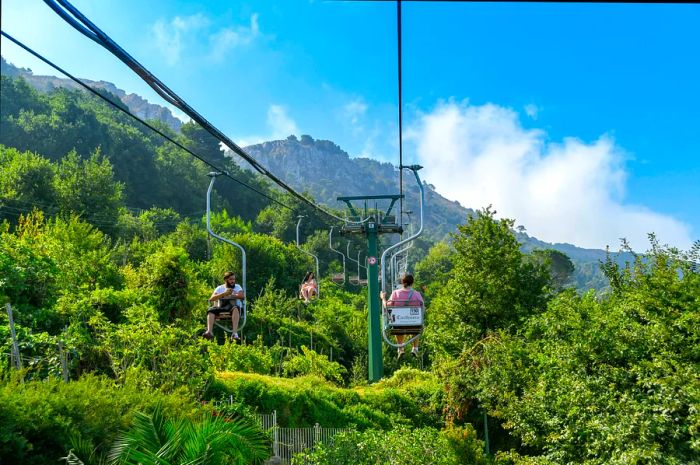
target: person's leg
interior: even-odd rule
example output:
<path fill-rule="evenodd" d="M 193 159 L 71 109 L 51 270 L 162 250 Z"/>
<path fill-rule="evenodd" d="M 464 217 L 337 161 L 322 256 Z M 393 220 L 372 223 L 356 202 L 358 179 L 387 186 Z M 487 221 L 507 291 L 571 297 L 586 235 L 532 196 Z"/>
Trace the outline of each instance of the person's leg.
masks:
<path fill-rule="evenodd" d="M 396 335 L 396 340 L 399 345 L 403 344 L 405 337 L 404 335 Z M 404 347 L 399 347 L 397 350 L 398 357 L 401 357 L 405 352 Z"/>
<path fill-rule="evenodd" d="M 201 336 L 207 339 L 212 339 L 213 337 L 213 328 L 216 315 L 212 312 L 208 312 L 207 315 L 207 330 Z"/>
<path fill-rule="evenodd" d="M 209 312 L 207 318 L 207 331 L 209 334 L 213 334 L 213 329 L 216 317 L 215 313 L 211 312 Z"/>
<path fill-rule="evenodd" d="M 236 339 L 238 339 L 238 325 L 240 317 L 240 312 L 238 307 L 234 306 L 231 313 L 232 321 L 232 337 Z"/>
<path fill-rule="evenodd" d="M 416 356 L 418 355 L 419 351 L 419 341 L 420 337 L 416 337 L 412 342 L 412 354 Z"/>

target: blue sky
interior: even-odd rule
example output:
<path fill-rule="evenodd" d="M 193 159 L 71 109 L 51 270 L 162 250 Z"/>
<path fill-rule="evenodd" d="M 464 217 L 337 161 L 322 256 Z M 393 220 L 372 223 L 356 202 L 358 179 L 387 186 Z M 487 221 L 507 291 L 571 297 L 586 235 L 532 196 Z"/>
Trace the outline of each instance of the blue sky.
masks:
<path fill-rule="evenodd" d="M 627 237 L 636 250 L 647 249 L 646 232 L 656 232 L 661 242 L 686 248 L 700 235 L 700 5 L 405 2 L 403 8 L 404 162 L 424 164 L 422 177 L 446 197 L 476 209 L 492 203 L 500 215 L 513 218 L 534 236 L 550 242 L 567 242 L 584 247 L 617 249 L 620 237 Z M 352 156 L 366 156 L 398 164 L 398 114 L 396 8 L 395 2 L 287 1 L 188 1 L 76 0 L 72 3 L 184 99 L 240 145 L 304 134 L 333 141 Z M 159 105 L 165 103 L 116 58 L 72 29 L 39 0 L 3 0 L 1 28 L 81 78 L 110 81 Z M 31 68 L 37 74 L 57 74 L 4 40 L 1 54 L 13 64 Z"/>

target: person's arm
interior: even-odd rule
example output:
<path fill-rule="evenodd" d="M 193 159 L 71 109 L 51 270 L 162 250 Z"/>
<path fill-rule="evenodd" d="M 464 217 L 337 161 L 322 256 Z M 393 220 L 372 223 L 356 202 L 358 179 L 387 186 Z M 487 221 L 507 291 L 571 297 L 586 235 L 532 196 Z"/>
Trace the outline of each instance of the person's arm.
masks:
<path fill-rule="evenodd" d="M 221 299 L 232 294 L 233 290 L 229 288 L 225 289 L 223 292 L 217 293 L 218 287 L 217 287 L 209 299 L 210 303 Z"/>
<path fill-rule="evenodd" d="M 233 297 L 240 300 L 245 300 L 245 296 L 242 288 L 240 285 L 236 284 L 235 288 L 233 290 Z"/>
<path fill-rule="evenodd" d="M 384 309 L 385 307 L 386 309 L 387 303 L 386 297 L 386 293 L 385 291 L 381 291 L 380 293 L 380 297 L 382 301 Z"/>

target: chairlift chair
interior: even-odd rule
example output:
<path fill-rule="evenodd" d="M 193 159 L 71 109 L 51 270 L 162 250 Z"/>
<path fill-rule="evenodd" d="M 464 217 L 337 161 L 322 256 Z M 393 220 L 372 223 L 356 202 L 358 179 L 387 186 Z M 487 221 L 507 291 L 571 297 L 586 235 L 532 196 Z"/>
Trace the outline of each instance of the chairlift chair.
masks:
<path fill-rule="evenodd" d="M 368 284 L 367 275 L 367 271 L 368 271 L 366 266 L 360 264 L 360 257 L 361 253 L 362 252 L 358 251 L 358 256 L 357 260 L 358 266 L 358 284 L 361 286 L 365 286 L 365 288 Z M 360 272 L 360 268 L 364 268 L 366 277 L 363 279 L 359 276 L 361 276 Z"/>
<path fill-rule="evenodd" d="M 316 280 L 316 291 L 313 297 L 309 297 L 309 300 L 315 300 L 320 298 L 320 286 L 319 261 L 318 257 L 312 253 L 308 252 L 301 248 L 299 238 L 299 230 L 302 219 L 306 216 L 299 214 L 296 229 L 296 245 L 299 250 L 304 253 L 314 258 L 316 267 L 315 271 L 314 276 Z M 300 298 L 302 298 L 302 291 L 303 281 L 300 285 L 299 290 Z"/>
<path fill-rule="evenodd" d="M 424 327 L 424 314 L 422 306 L 410 305 L 410 301 L 394 301 L 391 305 L 387 305 L 383 312 L 383 338 L 389 345 L 399 348 L 404 347 L 412 342 L 422 334 Z M 410 335 L 411 337 L 401 343 L 393 342 L 389 339 L 388 335 Z"/>
<path fill-rule="evenodd" d="M 384 340 L 388 345 L 399 348 L 405 347 L 406 345 L 410 344 L 422 334 L 424 327 L 424 316 L 422 306 L 409 305 L 410 301 L 392 301 L 392 305 L 388 305 L 384 308 L 383 315 L 383 322 L 382 335 Z M 400 241 L 384 250 L 381 257 L 381 274 L 382 278 L 386 276 L 387 255 L 391 252 L 402 247 L 406 244 L 411 242 L 421 234 L 423 230 L 423 214 L 424 190 L 417 172 L 422 168 L 419 165 L 401 166 L 400 169 L 406 168 L 412 170 L 420 191 L 420 226 L 418 231 L 406 239 Z M 405 335 L 412 336 L 401 343 L 393 342 L 389 339 L 388 335 Z M 384 280 L 383 286 L 387 283 Z"/>
<path fill-rule="evenodd" d="M 241 251 L 242 281 L 241 286 L 245 297 L 247 293 L 246 286 L 247 281 L 246 266 L 247 263 L 245 250 L 242 246 L 232 241 L 222 237 L 213 232 L 211 225 L 211 194 L 216 178 L 225 173 L 215 172 L 211 172 L 207 174 L 211 179 L 207 194 L 207 209 L 206 224 L 209 235 L 221 241 L 237 247 Z M 232 312 L 233 308 L 229 311 L 223 311 L 217 314 L 215 318 L 215 325 L 230 334 L 234 333 L 232 326 Z M 239 308 L 239 321 L 237 331 L 242 331 L 246 324 L 247 320 L 247 301 L 244 297 Z M 221 306 L 222 302 L 229 299 L 221 299 L 216 305 Z"/>
<path fill-rule="evenodd" d="M 345 255 L 340 251 L 333 248 L 332 241 L 332 235 L 334 227 L 331 227 L 329 234 L 329 248 L 333 251 L 341 255 L 342 257 L 343 269 L 343 273 L 331 273 L 331 281 L 338 284 L 345 284 L 346 268 Z"/>

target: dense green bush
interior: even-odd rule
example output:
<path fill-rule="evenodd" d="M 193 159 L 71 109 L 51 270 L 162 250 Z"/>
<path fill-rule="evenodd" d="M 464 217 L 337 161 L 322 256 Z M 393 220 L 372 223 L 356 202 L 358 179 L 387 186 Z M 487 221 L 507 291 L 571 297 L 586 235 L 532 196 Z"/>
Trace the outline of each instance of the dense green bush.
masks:
<path fill-rule="evenodd" d="M 146 387 L 171 391 L 184 387 L 194 393 L 201 393 L 209 381 L 213 371 L 209 359 L 204 353 L 207 342 L 190 331 L 173 325 L 163 325 L 154 318 L 155 313 L 153 309 L 148 307 L 133 307 L 128 310 L 129 323 L 113 326 L 103 320 L 99 322 L 96 318 L 91 321 L 99 333 L 100 349 L 108 358 L 112 372 L 117 379 L 124 381 L 130 376 L 137 376 Z"/>
<path fill-rule="evenodd" d="M 125 273 L 128 288 L 137 290 L 156 312 L 159 321 L 165 323 L 180 319 L 191 320 L 198 305 L 203 300 L 204 290 L 194 277 L 193 265 L 184 249 L 167 244 L 152 254 L 136 269 L 126 266 Z"/>
<path fill-rule="evenodd" d="M 420 374 L 415 370 L 403 370 L 396 376 L 376 385 L 347 389 L 339 388 L 319 377 L 311 376 L 289 379 L 239 373 L 218 373 L 207 390 L 206 397 L 210 399 L 228 399 L 232 395 L 234 402 L 246 405 L 262 413 L 277 411 L 281 426 L 303 427 L 318 423 L 323 426 L 332 427 L 356 426 L 360 429 L 371 428 L 387 429 L 397 424 L 439 427 L 443 424 L 441 415 L 442 387 L 434 376 L 427 374 Z"/>
<path fill-rule="evenodd" d="M 330 361 L 327 357 L 320 355 L 314 351 L 302 345 L 300 354 L 293 356 L 282 364 L 284 374 L 288 376 L 300 376 L 313 375 L 321 377 L 328 381 L 334 382 L 340 384 L 346 371 L 340 364 Z"/>
<path fill-rule="evenodd" d="M 80 380 L 67 383 L 49 379 L 44 381 L 21 383 L 13 380 L 0 387 L 0 462 L 28 465 L 44 465 L 54 463 L 61 457 L 66 456 L 71 447 L 71 436 L 76 434 L 97 447 L 103 448 L 112 441 L 120 429 L 126 428 L 130 423 L 135 410 L 150 410 L 160 402 L 169 414 L 185 415 L 194 412 L 199 408 L 192 397 L 182 390 L 170 395 L 165 395 L 154 389 L 139 389 L 129 384 L 119 386 L 107 378 L 85 375 Z"/>
<path fill-rule="evenodd" d="M 238 371 L 246 373 L 273 374 L 275 367 L 275 361 L 281 359 L 283 348 L 277 345 L 270 347 L 265 346 L 261 336 L 258 336 L 252 344 L 242 345 L 227 341 L 223 344 L 211 343 L 207 348 L 213 368 L 218 371 Z"/>
<path fill-rule="evenodd" d="M 374 465 L 378 464 L 433 465 L 475 465 L 489 463 L 480 451 L 482 446 L 473 433 L 451 432 L 444 432 L 431 428 L 421 428 L 413 429 L 405 426 L 386 431 L 382 430 L 369 429 L 362 432 L 357 431 L 340 433 L 332 438 L 329 444 L 318 444 L 313 451 L 297 454 L 291 462 L 296 465 Z"/>

